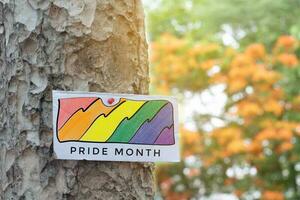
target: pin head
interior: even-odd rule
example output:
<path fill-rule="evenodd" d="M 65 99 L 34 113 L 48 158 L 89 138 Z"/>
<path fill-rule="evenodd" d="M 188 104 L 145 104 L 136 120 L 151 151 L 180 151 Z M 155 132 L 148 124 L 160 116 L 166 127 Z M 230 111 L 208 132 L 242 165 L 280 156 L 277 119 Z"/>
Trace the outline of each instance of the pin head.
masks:
<path fill-rule="evenodd" d="M 114 103 L 115 99 L 114 101 L 114 98 L 110 98 L 107 100 L 108 104 L 110 104 Z"/>

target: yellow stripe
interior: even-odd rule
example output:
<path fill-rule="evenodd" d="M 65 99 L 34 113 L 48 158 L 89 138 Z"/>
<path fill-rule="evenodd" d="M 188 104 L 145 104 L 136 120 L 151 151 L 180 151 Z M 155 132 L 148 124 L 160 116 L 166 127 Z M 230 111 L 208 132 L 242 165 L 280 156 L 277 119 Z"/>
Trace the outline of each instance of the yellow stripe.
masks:
<path fill-rule="evenodd" d="M 124 103 L 119 106 L 106 117 L 102 116 L 99 117 L 88 130 L 82 137 L 82 138 L 79 140 L 84 141 L 105 142 L 113 133 L 121 121 L 126 117 L 130 118 L 130 117 L 134 115 L 137 111 L 146 101 L 125 101 Z"/>

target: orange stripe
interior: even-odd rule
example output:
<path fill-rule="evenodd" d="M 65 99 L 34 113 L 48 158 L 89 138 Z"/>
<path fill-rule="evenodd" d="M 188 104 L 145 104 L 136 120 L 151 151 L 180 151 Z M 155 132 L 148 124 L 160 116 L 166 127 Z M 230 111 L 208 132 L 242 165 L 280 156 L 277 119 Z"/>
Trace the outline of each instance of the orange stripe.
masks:
<path fill-rule="evenodd" d="M 58 133 L 58 137 L 60 141 L 73 140 L 79 140 L 80 138 L 99 115 L 104 114 L 105 116 L 110 113 L 111 109 L 112 110 L 122 102 L 126 100 L 124 99 L 120 99 L 120 100 L 116 105 L 108 107 L 104 105 L 101 99 L 100 99 L 95 102 L 85 111 L 81 109 L 76 112 L 63 126 L 63 127 L 59 129 Z"/>

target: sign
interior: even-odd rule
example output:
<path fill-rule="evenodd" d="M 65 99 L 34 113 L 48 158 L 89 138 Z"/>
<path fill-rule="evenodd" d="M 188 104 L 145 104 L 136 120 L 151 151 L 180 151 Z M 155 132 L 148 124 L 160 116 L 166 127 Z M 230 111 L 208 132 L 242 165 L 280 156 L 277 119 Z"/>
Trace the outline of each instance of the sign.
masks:
<path fill-rule="evenodd" d="M 54 151 L 58 159 L 92 160 L 149 162 L 164 161 L 178 162 L 180 160 L 179 155 L 178 132 L 177 104 L 175 99 L 171 97 L 122 94 L 96 93 L 90 92 L 75 92 L 53 91 L 53 133 Z"/>

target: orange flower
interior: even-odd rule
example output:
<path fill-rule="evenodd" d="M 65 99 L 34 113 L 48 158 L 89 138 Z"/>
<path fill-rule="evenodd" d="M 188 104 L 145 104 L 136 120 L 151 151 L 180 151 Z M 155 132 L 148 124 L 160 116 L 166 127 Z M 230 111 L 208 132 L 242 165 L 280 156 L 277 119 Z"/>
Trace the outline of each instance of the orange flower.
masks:
<path fill-rule="evenodd" d="M 230 185 L 234 184 L 234 183 L 236 180 L 232 178 L 226 178 L 224 181 L 224 185 Z"/>
<path fill-rule="evenodd" d="M 241 197 L 244 192 L 241 190 L 235 190 L 234 193 L 237 197 Z"/>
<path fill-rule="evenodd" d="M 250 143 L 247 149 L 250 153 L 257 154 L 261 153 L 263 149 L 262 144 L 261 146 L 260 142 L 254 141 L 251 143 Z"/>
<path fill-rule="evenodd" d="M 164 191 L 168 191 L 171 187 L 173 183 L 172 179 L 170 178 L 169 178 L 165 180 L 160 183 L 161 185 L 161 189 Z"/>
<path fill-rule="evenodd" d="M 174 192 L 170 191 L 165 197 L 165 200 L 186 200 L 190 199 L 190 198 L 191 194 L 190 196 L 189 192 Z"/>
<path fill-rule="evenodd" d="M 185 128 L 181 128 L 180 131 L 182 135 L 183 140 L 185 143 L 190 145 L 201 140 L 201 135 L 197 132 L 192 131 L 188 130 Z"/>
<path fill-rule="evenodd" d="M 200 171 L 198 168 L 189 168 L 188 171 L 187 176 L 190 177 L 194 177 L 199 175 Z"/>
<path fill-rule="evenodd" d="M 279 139 L 288 141 L 292 141 L 291 140 L 293 136 L 293 133 L 291 129 L 285 128 L 280 128 L 277 133 Z"/>
<path fill-rule="evenodd" d="M 272 90 L 272 94 L 273 98 L 280 99 L 284 97 L 284 92 L 282 88 L 275 88 Z"/>
<path fill-rule="evenodd" d="M 215 60 L 208 60 L 206 61 L 201 63 L 201 68 L 205 70 L 208 70 L 216 64 Z"/>
<path fill-rule="evenodd" d="M 252 79 L 257 82 L 264 81 L 268 83 L 272 84 L 277 81 L 280 77 L 279 73 L 278 73 L 274 71 L 268 70 L 262 65 L 255 65 L 256 69 L 253 74 Z"/>
<path fill-rule="evenodd" d="M 258 82 L 252 86 L 254 86 L 254 89 L 257 94 L 261 94 L 269 92 L 271 89 L 272 91 L 272 85 L 269 84 L 271 83 L 263 82 Z"/>
<path fill-rule="evenodd" d="M 229 80 L 228 87 L 228 89 L 229 93 L 233 93 L 237 92 L 246 87 L 247 83 L 247 81 L 245 79 L 241 78 L 237 78 Z"/>
<path fill-rule="evenodd" d="M 262 200 L 284 200 L 284 196 L 282 192 L 278 191 L 274 191 L 266 190 L 268 191 L 264 191 L 262 196 Z"/>
<path fill-rule="evenodd" d="M 282 113 L 283 109 L 283 106 L 277 101 L 273 99 L 268 99 L 270 100 L 265 101 L 263 105 L 263 107 L 266 112 L 270 112 L 276 114 L 274 115 L 278 116 Z"/>
<path fill-rule="evenodd" d="M 255 138 L 256 141 L 261 143 L 262 141 L 267 140 L 273 139 L 277 139 L 278 137 L 276 129 L 272 128 L 267 128 L 263 130 L 258 133 Z"/>
<path fill-rule="evenodd" d="M 158 93 L 163 94 L 169 94 L 170 88 L 169 90 L 169 86 L 165 83 L 160 84 L 157 88 L 156 88 Z"/>
<path fill-rule="evenodd" d="M 244 117 L 250 117 L 254 116 L 261 115 L 263 112 L 262 108 L 256 103 L 249 101 L 244 101 L 242 102 L 241 102 L 237 105 L 238 109 L 238 114 Z"/>
<path fill-rule="evenodd" d="M 293 148 L 293 144 L 290 142 L 285 142 L 281 144 L 278 149 L 278 152 L 281 153 L 291 150 Z"/>
<path fill-rule="evenodd" d="M 213 75 L 209 81 L 209 82 L 213 84 L 224 83 L 228 81 L 228 77 L 226 75 L 219 73 L 217 73 Z"/>
<path fill-rule="evenodd" d="M 269 140 L 273 139 L 274 140 L 281 140 L 290 141 L 292 139 L 293 135 L 293 133 L 291 129 L 285 128 L 279 128 L 269 127 L 264 129 L 258 133 L 255 139 L 257 141 Z"/>
<path fill-rule="evenodd" d="M 222 151 L 216 152 L 215 153 L 217 154 L 216 157 L 222 158 L 241 153 L 245 152 L 246 148 L 246 146 L 242 137 L 242 133 L 240 129 L 236 127 L 227 127 L 225 128 L 220 128 L 213 131 L 211 135 L 213 139 L 215 139 L 222 149 Z"/>
<path fill-rule="evenodd" d="M 240 54 L 236 56 L 233 60 L 231 64 L 231 67 L 242 67 L 247 66 L 253 64 L 253 61 L 250 56 L 244 54 Z"/>
<path fill-rule="evenodd" d="M 265 55 L 265 47 L 261 44 L 251 44 L 253 45 L 249 45 L 246 50 L 246 54 L 254 59 L 262 59 Z"/>
<path fill-rule="evenodd" d="M 182 153 L 184 157 L 187 157 L 193 155 L 198 154 L 201 152 L 202 148 L 201 144 L 202 138 L 200 133 L 188 130 L 186 128 L 182 127 L 181 126 L 180 132 L 183 144 L 183 148 L 184 146 Z"/>
<path fill-rule="evenodd" d="M 170 53 L 178 50 L 183 48 L 187 44 L 186 40 L 179 38 L 169 33 L 165 33 L 161 36 L 160 41 L 161 39 L 162 48 L 167 51 L 166 52 Z"/>
<path fill-rule="evenodd" d="M 244 152 L 246 149 L 245 143 L 240 139 L 236 140 L 234 140 L 228 144 L 227 149 L 227 150 L 229 153 L 230 154 L 236 154 Z"/>
<path fill-rule="evenodd" d="M 295 127 L 295 131 L 298 136 L 300 136 L 300 124 L 296 124 Z"/>
<path fill-rule="evenodd" d="M 278 121 L 274 124 L 272 124 L 276 126 L 274 127 L 281 129 L 279 128 L 290 129 L 295 129 L 297 127 L 297 123 L 286 121 Z"/>
<path fill-rule="evenodd" d="M 241 138 L 241 130 L 239 128 L 233 127 L 228 127 L 224 128 L 221 128 L 217 129 L 212 132 L 212 137 L 216 139 L 220 145 L 225 146 L 223 145 L 228 145 L 229 143 L 234 141 L 235 140 L 240 140 Z"/>
<path fill-rule="evenodd" d="M 188 52 L 189 56 L 202 55 L 214 53 L 216 53 L 220 50 L 220 46 L 217 44 L 206 44 L 206 45 L 204 44 L 196 43 L 192 48 L 188 50 Z"/>
<path fill-rule="evenodd" d="M 252 64 L 247 65 L 238 67 L 236 67 L 232 66 L 230 70 L 228 76 L 230 76 L 228 77 L 232 79 L 239 78 L 245 78 L 245 79 L 250 77 L 254 72 L 255 74 L 256 68 L 256 66 Z"/>
<path fill-rule="evenodd" d="M 213 44 L 208 44 L 203 47 L 202 52 L 204 54 L 216 53 L 216 52 L 220 50 L 220 46 L 218 44 L 212 43 Z"/>
<path fill-rule="evenodd" d="M 295 38 L 291 36 L 287 35 L 285 35 L 280 37 L 279 37 L 276 44 L 276 47 L 282 47 L 286 49 L 287 50 L 291 49 L 295 46 L 296 42 Z"/>
<path fill-rule="evenodd" d="M 293 54 L 283 53 L 285 54 L 280 54 L 278 57 L 278 61 L 284 65 L 288 67 L 293 67 L 298 64 L 298 60 L 296 56 Z"/>

